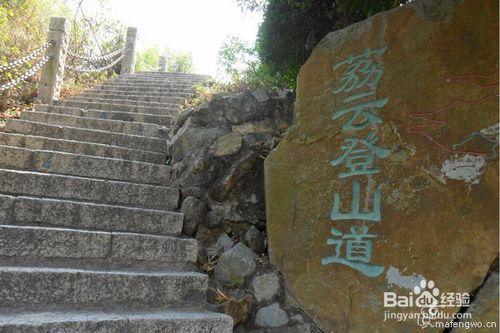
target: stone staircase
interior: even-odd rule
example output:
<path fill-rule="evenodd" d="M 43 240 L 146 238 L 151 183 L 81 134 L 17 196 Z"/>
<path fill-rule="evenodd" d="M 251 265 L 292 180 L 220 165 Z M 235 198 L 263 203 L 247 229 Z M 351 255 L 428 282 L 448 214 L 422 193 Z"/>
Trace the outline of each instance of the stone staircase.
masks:
<path fill-rule="evenodd" d="M 178 112 L 179 104 L 190 95 L 193 84 L 207 78 L 199 75 L 143 72 L 121 76 L 83 94 L 48 105 L 38 105 L 35 112 L 24 112 L 20 119 L 8 121 L 4 132 L 0 133 L 0 332 L 232 332 L 232 319 L 224 315 L 205 311 L 207 276 L 196 271 L 197 241 L 180 236 L 184 217 L 177 211 L 180 190 L 169 187 L 169 167 L 165 165 L 169 128 Z"/>

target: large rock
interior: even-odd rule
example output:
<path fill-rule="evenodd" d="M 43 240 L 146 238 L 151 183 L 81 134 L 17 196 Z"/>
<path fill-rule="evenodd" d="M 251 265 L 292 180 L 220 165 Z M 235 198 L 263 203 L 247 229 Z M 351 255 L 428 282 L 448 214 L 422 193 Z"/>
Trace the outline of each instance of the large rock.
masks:
<path fill-rule="evenodd" d="M 417 307 L 389 309 L 383 306 L 384 291 L 406 296 L 424 279 L 431 280 L 441 292 L 472 292 L 481 284 L 498 252 L 498 1 L 490 0 L 438 1 L 418 0 L 325 36 L 299 73 L 297 101 L 297 122 L 266 160 L 266 203 L 270 257 L 283 274 L 286 287 L 314 320 L 326 332 L 398 332 L 421 331 L 415 320 L 384 320 L 384 311 L 421 312 Z M 447 313 L 458 311 L 458 306 L 444 308 Z M 427 328 L 426 332 L 443 331 L 438 328 Z"/>
<path fill-rule="evenodd" d="M 214 155 L 219 157 L 233 154 L 238 152 L 242 145 L 242 135 L 236 132 L 232 132 L 218 138 L 215 142 L 215 148 Z"/>
<path fill-rule="evenodd" d="M 199 149 L 209 144 L 222 135 L 230 131 L 229 130 L 221 127 L 210 127 L 206 128 L 202 127 L 194 127 L 191 122 L 192 121 L 192 117 L 184 121 L 182 127 L 177 132 L 171 141 L 169 148 L 172 162 L 176 162 L 182 159 L 191 151 L 195 149 Z"/>
<path fill-rule="evenodd" d="M 246 277 L 250 275 L 255 271 L 256 265 L 255 260 L 257 256 L 254 252 L 242 243 L 239 243 L 221 256 L 214 270 L 214 277 L 217 281 L 226 282 L 242 283 Z"/>

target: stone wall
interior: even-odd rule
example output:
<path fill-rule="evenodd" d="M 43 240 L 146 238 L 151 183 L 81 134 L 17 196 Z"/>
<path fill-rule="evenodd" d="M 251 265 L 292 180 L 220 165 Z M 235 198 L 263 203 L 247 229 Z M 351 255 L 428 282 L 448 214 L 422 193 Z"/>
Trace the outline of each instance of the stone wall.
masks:
<path fill-rule="evenodd" d="M 385 12 L 326 36 L 319 44 L 299 73 L 296 114 L 298 120 L 265 162 L 268 239 L 272 262 L 283 275 L 286 288 L 324 332 L 420 332 L 442 332 L 444 327 L 431 327 L 439 321 L 435 314 L 474 313 L 472 320 L 495 321 L 498 317 L 498 196 L 498 1 L 488 0 L 441 1 L 417 0 L 391 11 Z M 402 315 L 428 313 L 426 320 L 385 318 L 386 311 Z M 400 301 L 393 308 L 395 296 Z M 431 302 L 421 302 L 424 296 Z"/>
<path fill-rule="evenodd" d="M 234 318 L 237 332 L 295 332 L 300 333 L 315 332 L 315 328 L 300 309 L 296 308 L 286 298 L 281 275 L 269 262 L 267 252 L 266 219 L 265 213 L 263 164 L 267 155 L 278 143 L 286 129 L 292 124 L 294 95 L 287 91 L 276 93 L 260 91 L 215 95 L 209 102 L 180 113 L 176 121 L 175 134 L 170 144 L 170 162 L 172 169 L 171 182 L 181 188 L 184 219 L 184 234 L 195 237 L 199 243 L 198 265 L 210 275 L 209 301 L 215 310 L 229 314 Z"/>

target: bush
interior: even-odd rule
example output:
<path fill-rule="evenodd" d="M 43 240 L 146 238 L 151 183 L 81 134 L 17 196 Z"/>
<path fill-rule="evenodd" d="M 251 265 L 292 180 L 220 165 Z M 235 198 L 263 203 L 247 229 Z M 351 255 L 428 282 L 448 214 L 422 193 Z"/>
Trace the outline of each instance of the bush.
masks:
<path fill-rule="evenodd" d="M 296 84 L 296 77 L 300 68 L 305 62 L 318 42 L 329 32 L 340 29 L 366 18 L 380 11 L 389 9 L 408 1 L 405 0 L 274 0 L 236 0 L 243 10 L 258 10 L 263 8 L 264 18 L 259 30 L 256 45 L 254 49 L 258 56 L 263 71 L 272 78 L 275 85 L 288 88 L 294 88 Z"/>

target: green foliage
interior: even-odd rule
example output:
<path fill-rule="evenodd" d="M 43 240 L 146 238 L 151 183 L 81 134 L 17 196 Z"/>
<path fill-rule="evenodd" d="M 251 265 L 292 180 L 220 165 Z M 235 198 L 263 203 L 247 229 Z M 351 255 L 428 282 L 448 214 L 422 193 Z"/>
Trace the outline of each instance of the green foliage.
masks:
<path fill-rule="evenodd" d="M 46 34 L 50 19 L 54 16 L 64 17 L 68 20 L 69 30 L 69 48 L 71 52 L 88 56 L 96 56 L 108 53 L 122 47 L 124 43 L 124 27 L 118 22 L 107 19 L 105 7 L 101 5 L 98 13 L 86 14 L 79 5 L 74 11 L 67 4 L 67 0 L 0 0 L 0 64 L 6 64 L 27 55 L 30 51 L 40 47 L 46 42 Z M 30 105 L 36 95 L 38 78 L 35 76 L 17 87 L 0 93 L 0 112 L 6 110 L 19 110 Z M 101 81 L 115 74 L 119 69 L 119 64 L 113 68 L 102 73 L 90 74 L 78 74 L 70 71 L 65 74 L 62 95 L 72 94 Z M 36 59 L 22 66 L 0 73 L 0 84 L 17 77 L 25 72 L 40 59 Z M 91 67 L 80 60 L 69 56 L 65 61 L 70 66 L 82 65 Z M 106 0 L 87 0 L 96 1 L 103 5 Z M 13 112 L 1 113 L 0 118 L 4 115 Z M 78 0 L 81 5 L 86 0 Z M 98 67 L 108 63 L 101 63 L 96 66 Z"/>
<path fill-rule="evenodd" d="M 161 52 L 158 46 L 153 46 L 146 49 L 138 51 L 136 60 L 135 69 L 137 71 L 157 71 L 159 67 L 159 59 Z"/>
<path fill-rule="evenodd" d="M 189 73 L 193 73 L 193 65 L 191 53 L 180 51 L 176 51 L 169 48 L 162 50 L 158 46 L 154 45 L 138 52 L 136 64 L 136 71 L 157 71 L 159 68 L 159 61 L 160 55 L 164 54 L 167 58 L 167 72 Z"/>
<path fill-rule="evenodd" d="M 168 47 L 165 53 L 167 58 L 167 72 L 189 73 L 193 73 L 193 67 L 192 54 L 188 52 L 178 51 L 173 50 Z"/>
<path fill-rule="evenodd" d="M 253 89 L 262 88 L 280 88 L 282 79 L 272 73 L 268 65 L 259 60 L 257 51 L 254 46 L 250 46 L 249 44 L 234 36 L 229 36 L 224 42 L 219 51 L 218 56 L 218 64 L 227 77 L 234 86 Z"/>
<path fill-rule="evenodd" d="M 256 49 L 260 60 L 281 86 L 293 88 L 295 85 L 296 77 L 300 68 L 305 62 L 316 45 L 327 33 L 343 28 L 378 12 L 398 6 L 408 0 L 291 0 L 287 1 L 279 0 L 267 0 L 264 11 L 264 20 L 259 28 Z M 237 3 L 247 3 L 246 9 L 252 9 L 251 0 L 242 0 Z"/>
<path fill-rule="evenodd" d="M 236 0 L 237 5 L 244 11 L 262 11 L 265 7 L 267 4 L 268 0 Z"/>

